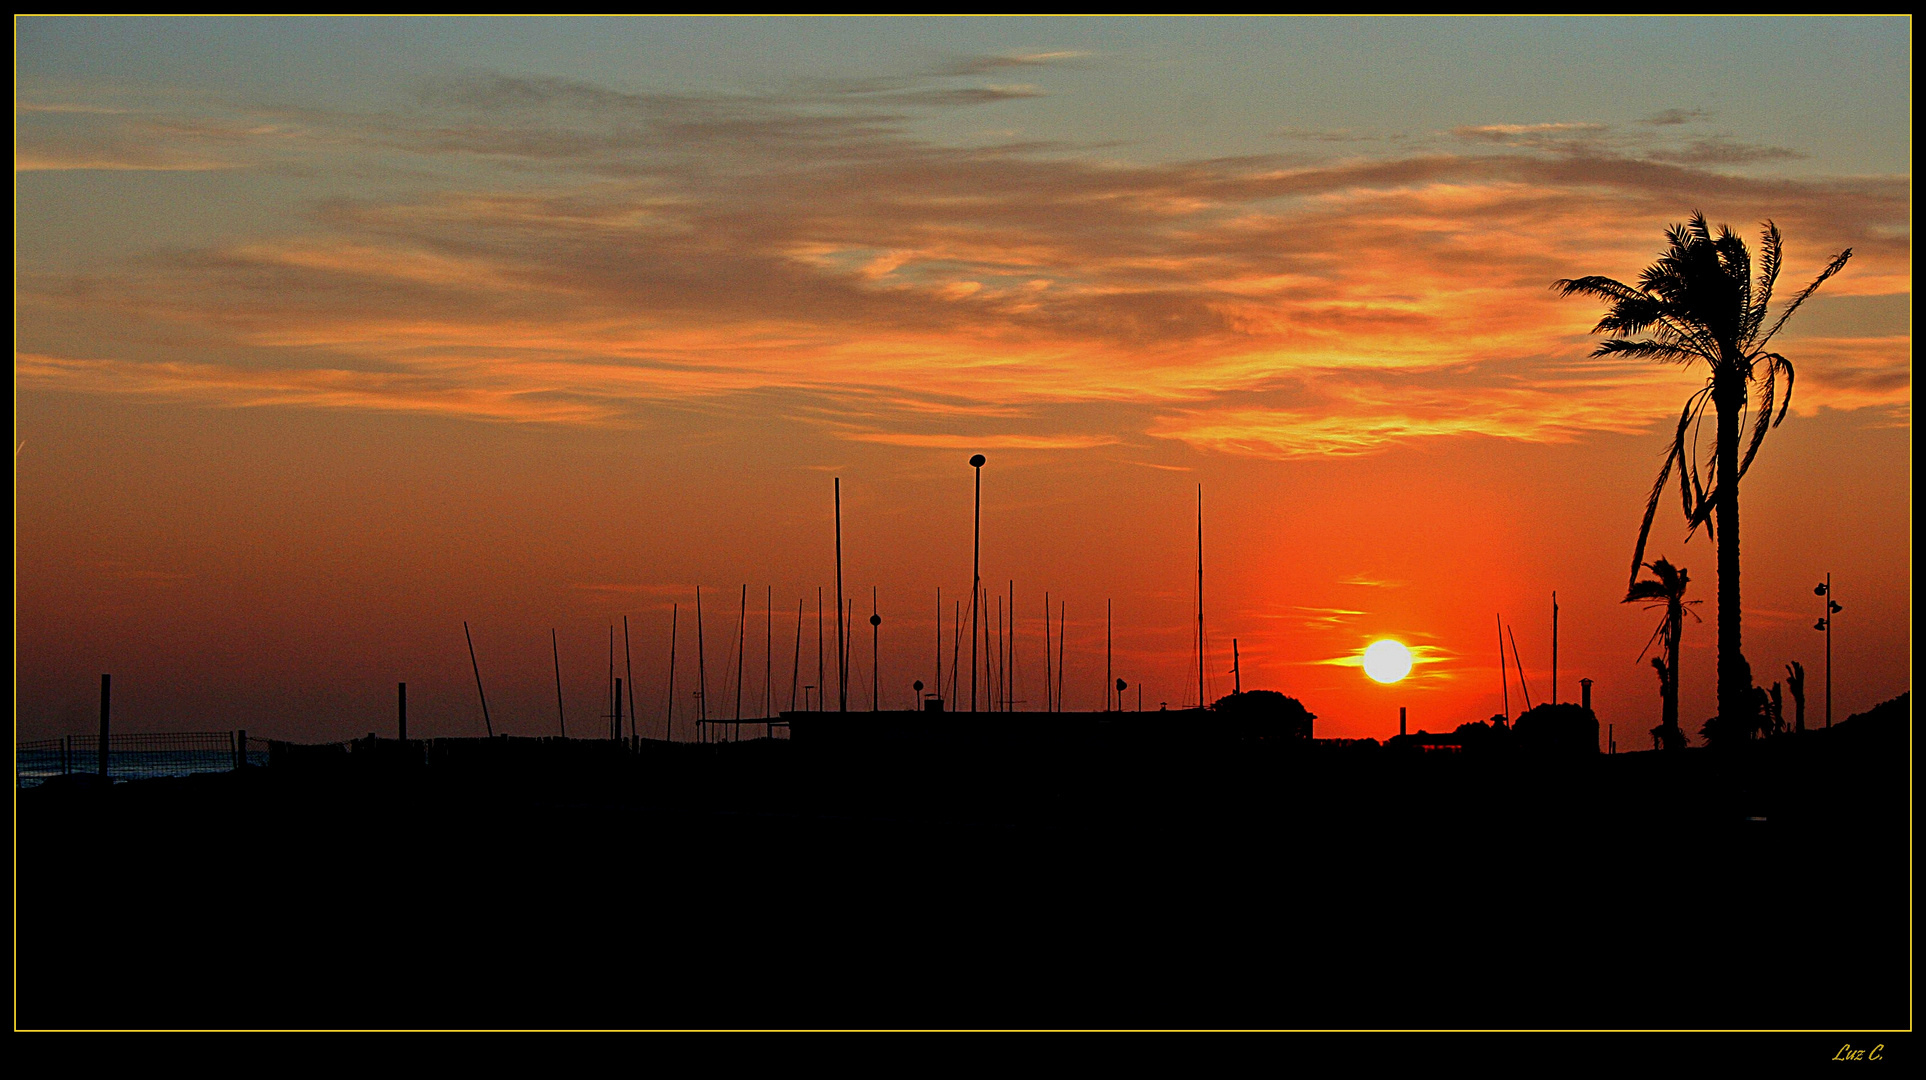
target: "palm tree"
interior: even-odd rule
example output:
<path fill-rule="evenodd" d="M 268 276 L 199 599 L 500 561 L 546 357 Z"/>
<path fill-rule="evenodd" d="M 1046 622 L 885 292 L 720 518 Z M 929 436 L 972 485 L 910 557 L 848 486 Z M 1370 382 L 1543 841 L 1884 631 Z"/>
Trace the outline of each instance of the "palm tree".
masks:
<path fill-rule="evenodd" d="M 1795 702 L 1795 732 L 1805 732 L 1805 698 L 1804 687 L 1805 675 L 1802 664 L 1796 660 L 1786 664 L 1787 676 L 1787 687 Z"/>
<path fill-rule="evenodd" d="M 1653 359 L 1687 366 L 1702 360 L 1709 370 L 1706 384 L 1687 398 L 1663 465 L 1649 495 L 1627 583 L 1635 582 L 1660 498 L 1675 466 L 1689 535 L 1703 523 L 1717 543 L 1718 700 L 1722 715 L 1744 717 L 1750 704 L 1751 674 L 1742 652 L 1740 589 L 1738 486 L 1768 430 L 1784 420 L 1795 376 L 1790 361 L 1766 348 L 1794 311 L 1849 260 L 1851 248 L 1841 253 L 1767 325 L 1768 307 L 1781 264 L 1781 235 L 1771 221 L 1764 222 L 1755 284 L 1751 254 L 1742 240 L 1724 225 L 1715 236 L 1697 211 L 1688 223 L 1667 229 L 1668 248 L 1641 275 L 1637 288 L 1603 276 L 1559 280 L 1551 286 L 1563 296 L 1582 295 L 1605 300 L 1610 307 L 1592 332 L 1612 334 L 1591 355 Z M 1699 432 L 1708 403 L 1716 419 L 1710 464 L 1701 472 Z M 1750 438 L 1741 457 L 1741 430 L 1749 407 L 1756 408 Z M 1786 383 L 1783 401 L 1778 396 L 1777 381 L 1782 374 Z"/>
<path fill-rule="evenodd" d="M 1663 557 L 1646 565 L 1653 572 L 1654 578 L 1633 582 L 1623 603 L 1647 601 L 1647 610 L 1663 606 L 1665 613 L 1646 647 L 1649 651 L 1653 641 L 1663 641 L 1665 659 L 1654 658 L 1654 667 L 1658 669 L 1661 686 L 1662 718 L 1659 734 L 1664 750 L 1684 749 L 1684 735 L 1678 725 L 1679 686 L 1678 669 L 1683 617 L 1689 613 L 1697 620 L 1697 614 L 1688 610 L 1700 601 L 1685 601 L 1683 597 L 1689 585 L 1689 572 L 1683 568 L 1675 568 Z"/>

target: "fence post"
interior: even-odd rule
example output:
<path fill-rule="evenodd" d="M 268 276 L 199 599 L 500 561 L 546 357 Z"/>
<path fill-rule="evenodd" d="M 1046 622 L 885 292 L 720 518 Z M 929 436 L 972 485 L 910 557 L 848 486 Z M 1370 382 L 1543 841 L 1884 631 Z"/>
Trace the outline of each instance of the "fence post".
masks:
<path fill-rule="evenodd" d="M 109 775 L 110 694 L 110 675 L 104 673 L 101 677 L 98 760 L 98 773 L 102 780 L 107 780 Z"/>
<path fill-rule="evenodd" d="M 61 739 L 61 770 L 63 776 L 71 773 L 71 738 L 64 735 Z"/>
<path fill-rule="evenodd" d="M 235 758 L 235 768 L 238 772 L 245 767 L 247 758 L 247 734 L 245 729 L 240 729 L 235 736 L 236 753 Z"/>

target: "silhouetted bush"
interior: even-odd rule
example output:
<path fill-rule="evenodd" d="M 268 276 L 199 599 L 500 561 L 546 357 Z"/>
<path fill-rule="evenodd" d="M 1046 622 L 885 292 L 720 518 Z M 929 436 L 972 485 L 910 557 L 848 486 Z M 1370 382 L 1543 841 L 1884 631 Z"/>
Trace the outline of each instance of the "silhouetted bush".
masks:
<path fill-rule="evenodd" d="M 1521 714 L 1515 723 L 1514 736 L 1516 744 L 1526 752 L 1561 755 L 1594 754 L 1598 752 L 1598 722 L 1592 711 L 1574 703 L 1541 704 Z"/>
<path fill-rule="evenodd" d="M 1212 706 L 1213 711 L 1236 725 L 1242 737 L 1265 739 L 1312 739 L 1315 714 L 1310 713 L 1300 701 L 1276 691 L 1254 690 L 1226 695 Z"/>

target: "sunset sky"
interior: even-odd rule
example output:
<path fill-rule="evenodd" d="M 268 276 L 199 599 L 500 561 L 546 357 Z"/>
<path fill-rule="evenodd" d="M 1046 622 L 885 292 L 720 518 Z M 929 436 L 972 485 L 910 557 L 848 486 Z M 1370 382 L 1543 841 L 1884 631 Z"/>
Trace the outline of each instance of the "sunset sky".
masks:
<path fill-rule="evenodd" d="M 1799 372 L 1791 410 L 1741 485 L 1745 653 L 1764 684 L 1805 663 L 1811 722 L 1823 722 L 1818 579 L 1835 578 L 1834 713 L 1840 720 L 1910 686 L 1911 21 L 1906 19 L 1500 20 L 148 20 L 20 19 L 16 24 L 15 560 L 17 736 L 91 731 L 101 672 L 113 672 L 118 730 L 218 730 L 313 740 L 392 730 L 395 682 L 408 681 L 413 735 L 482 733 L 462 623 L 469 622 L 498 732 L 555 732 L 549 629 L 558 634 L 571 733 L 600 730 L 609 626 L 628 616 L 643 734 L 661 734 L 672 604 L 680 604 L 677 722 L 692 711 L 694 588 L 702 586 L 711 713 L 733 714 L 737 603 L 750 590 L 745 715 L 762 715 L 765 627 L 773 621 L 776 704 L 788 706 L 799 600 L 806 606 L 801 683 L 815 682 L 817 587 L 835 597 L 832 478 L 842 478 L 846 587 L 862 620 L 880 603 L 883 705 L 905 707 L 936 665 L 936 590 L 969 613 L 972 453 L 983 452 L 983 578 L 993 597 L 1016 585 L 1018 698 L 1041 707 L 1043 593 L 1068 606 L 1066 706 L 1102 707 L 1106 600 L 1114 604 L 1115 669 L 1151 707 L 1192 703 L 1196 503 L 1202 484 L 1211 695 L 1228 692 L 1234 638 L 1244 684 L 1302 698 L 1322 735 L 1387 737 L 1406 706 L 1414 729 L 1444 730 L 1501 709 L 1495 614 L 1512 624 L 1535 702 L 1550 696 L 1551 592 L 1560 600 L 1559 696 L 1575 701 L 1582 676 L 1624 750 L 1650 747 L 1658 681 L 1639 657 L 1659 615 L 1621 602 L 1643 505 L 1678 411 L 1704 371 L 1590 357 L 1600 305 L 1554 295 L 1552 280 L 1597 273 L 1633 281 L 1694 209 L 1755 243 L 1767 217 L 1786 235 L 1786 298 L 1846 247 L 1855 254 L 1775 342 Z M 1647 551 L 1689 568 L 1703 623 L 1686 623 L 1681 719 L 1692 736 L 1714 709 L 1714 548 L 1666 500 Z M 1420 663 L 1400 684 L 1367 680 L 1356 660 L 1380 636 L 1413 645 Z M 856 635 L 850 707 L 870 707 L 867 621 Z"/>

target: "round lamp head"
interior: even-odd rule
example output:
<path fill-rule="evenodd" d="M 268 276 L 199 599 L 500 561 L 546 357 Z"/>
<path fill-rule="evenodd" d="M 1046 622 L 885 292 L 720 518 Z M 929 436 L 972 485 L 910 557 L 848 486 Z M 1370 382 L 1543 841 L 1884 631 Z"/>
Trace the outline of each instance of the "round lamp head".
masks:
<path fill-rule="evenodd" d="M 986 459 L 984 455 L 980 454 L 975 454 L 969 460 L 969 465 L 980 468 L 986 463 Z"/>
<path fill-rule="evenodd" d="M 880 616 L 881 615 L 873 614 L 869 621 L 872 626 L 879 626 L 881 621 Z"/>

